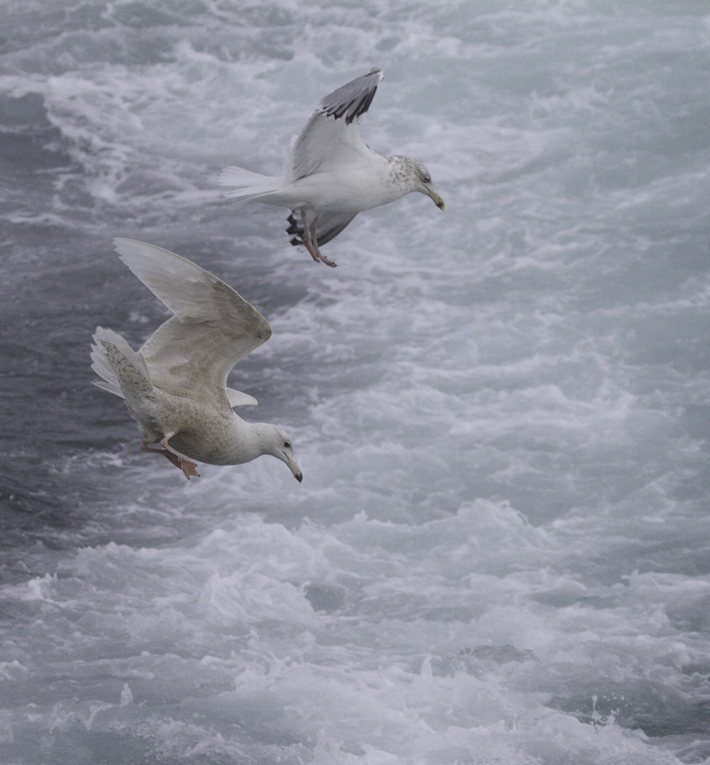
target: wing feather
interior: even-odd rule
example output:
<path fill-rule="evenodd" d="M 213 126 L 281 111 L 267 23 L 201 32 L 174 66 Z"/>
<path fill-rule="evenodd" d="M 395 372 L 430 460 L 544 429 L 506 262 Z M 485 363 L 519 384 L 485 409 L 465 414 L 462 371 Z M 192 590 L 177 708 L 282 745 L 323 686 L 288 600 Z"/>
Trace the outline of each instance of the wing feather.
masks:
<path fill-rule="evenodd" d="M 319 245 L 324 245 L 340 233 L 354 218 L 357 214 L 330 212 L 324 212 L 318 217 L 318 221 L 316 227 L 316 236 Z M 304 231 L 302 221 L 300 217 L 294 210 L 287 218 L 289 225 L 286 230 L 287 234 L 293 235 L 289 242 L 294 246 L 303 245 L 303 235 Z"/>
<path fill-rule="evenodd" d="M 190 261 L 174 253 L 149 244 L 128 239 L 115 239 L 115 245 L 122 259 L 131 270 L 175 315 L 158 328 L 139 351 L 148 366 L 152 383 L 169 393 L 201 399 L 226 411 L 232 410 L 226 388 L 227 376 L 236 363 L 270 337 L 272 331 L 267 321 L 255 308 L 224 282 Z"/>
<path fill-rule="evenodd" d="M 362 142 L 357 129 L 357 118 L 367 111 L 384 74 L 383 70 L 375 68 L 368 74 L 355 79 L 339 88 L 323 98 L 292 147 L 288 168 L 288 181 L 292 182 L 316 172 L 330 170 L 335 165 L 342 166 L 359 160 L 364 155 L 371 155 L 371 150 Z"/>
<path fill-rule="evenodd" d="M 226 391 L 229 403 L 232 408 L 246 406 L 257 406 L 258 402 L 257 399 L 250 395 L 234 389 L 227 387 Z"/>

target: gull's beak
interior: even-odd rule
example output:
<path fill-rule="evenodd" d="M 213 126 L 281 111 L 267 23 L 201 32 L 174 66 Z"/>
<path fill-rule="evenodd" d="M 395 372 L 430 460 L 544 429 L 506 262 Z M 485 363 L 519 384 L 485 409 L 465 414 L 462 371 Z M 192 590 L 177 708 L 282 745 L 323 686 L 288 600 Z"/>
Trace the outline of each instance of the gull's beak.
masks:
<path fill-rule="evenodd" d="M 302 482 L 303 476 L 301 471 L 298 465 L 295 460 L 284 454 L 284 460 L 298 482 Z"/>
<path fill-rule="evenodd" d="M 444 210 L 445 205 L 443 200 L 439 194 L 431 188 L 425 186 L 425 192 L 434 202 L 439 209 Z"/>

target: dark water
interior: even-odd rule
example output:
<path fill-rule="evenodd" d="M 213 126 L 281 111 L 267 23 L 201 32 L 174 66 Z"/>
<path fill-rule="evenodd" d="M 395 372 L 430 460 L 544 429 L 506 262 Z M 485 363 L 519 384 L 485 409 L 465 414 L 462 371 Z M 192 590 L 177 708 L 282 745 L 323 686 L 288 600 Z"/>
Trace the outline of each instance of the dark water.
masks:
<path fill-rule="evenodd" d="M 705 3 L 476 2 L 236 3 L 90 2 L 0 4 L 0 343 L 3 401 L 0 435 L 0 760 L 4 763 L 292 763 L 390 765 L 710 763 L 709 367 L 710 19 Z M 260 399 L 259 410 L 244 417 L 282 424 L 293 434 L 304 484 L 272 458 L 233 468 L 205 467 L 189 485 L 166 461 L 139 453 L 137 431 L 120 401 L 92 386 L 88 343 L 97 323 L 122 332 L 136 348 L 167 314 L 111 250 L 113 236 L 131 236 L 175 250 L 226 279 L 269 318 L 274 337 L 236 368 L 230 383 Z M 339 269 L 320 268 L 286 241 L 284 211 L 254 206 L 235 211 L 220 197 L 215 175 L 228 163 L 275 175 L 318 97 L 375 65 L 387 74 L 360 132 L 381 153 L 406 153 L 424 160 L 447 204 L 443 214 L 420 195 L 362 215 L 327 248 Z"/>

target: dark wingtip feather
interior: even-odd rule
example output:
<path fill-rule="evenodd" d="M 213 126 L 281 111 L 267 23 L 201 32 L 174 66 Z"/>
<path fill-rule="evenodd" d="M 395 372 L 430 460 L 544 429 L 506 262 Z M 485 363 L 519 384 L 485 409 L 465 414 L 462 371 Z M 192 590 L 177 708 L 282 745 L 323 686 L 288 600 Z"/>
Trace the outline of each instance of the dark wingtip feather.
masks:
<path fill-rule="evenodd" d="M 379 68 L 373 68 L 371 72 L 347 83 L 326 96 L 319 102 L 317 110 L 325 116 L 332 116 L 337 120 L 344 116 L 346 124 L 350 124 L 369 109 L 379 84 L 384 76 L 383 70 Z"/>
<path fill-rule="evenodd" d="M 290 224 L 286 230 L 286 233 L 290 235 L 295 235 L 290 241 L 290 245 L 297 246 L 303 244 L 303 234 L 304 232 L 302 224 L 296 217 L 296 213 L 292 210 L 286 221 Z"/>
<path fill-rule="evenodd" d="M 319 221 L 317 227 L 317 239 L 319 245 L 325 245 L 341 232 L 353 219 L 356 215 L 341 215 L 325 214 L 319 217 Z M 303 238 L 304 231 L 302 222 L 294 210 L 291 212 L 287 219 L 289 225 L 285 232 L 293 237 L 289 240 L 291 245 L 295 246 L 304 245 Z"/>

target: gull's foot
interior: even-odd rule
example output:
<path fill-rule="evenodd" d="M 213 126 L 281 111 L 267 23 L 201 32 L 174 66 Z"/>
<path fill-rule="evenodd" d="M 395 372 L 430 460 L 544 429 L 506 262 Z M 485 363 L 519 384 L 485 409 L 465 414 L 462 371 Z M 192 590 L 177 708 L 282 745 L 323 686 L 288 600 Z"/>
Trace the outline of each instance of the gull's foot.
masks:
<path fill-rule="evenodd" d="M 189 480 L 191 476 L 201 477 L 200 475 L 196 468 L 197 468 L 197 464 L 189 460 L 183 460 L 181 467 L 186 478 Z"/>
<path fill-rule="evenodd" d="M 196 468 L 198 464 L 181 455 L 177 455 L 165 450 L 164 454 L 169 461 L 178 468 L 181 469 L 186 478 L 189 480 L 191 476 L 195 476 L 200 477 L 200 475 Z"/>
<path fill-rule="evenodd" d="M 334 268 L 337 267 L 337 264 L 321 254 L 319 250 L 318 252 L 318 260 L 326 265 Z"/>
<path fill-rule="evenodd" d="M 181 469 L 188 480 L 192 475 L 199 477 L 199 474 L 196 468 L 197 464 L 177 451 L 169 445 L 167 436 L 160 441 L 165 450 L 165 455 L 173 465 Z"/>
<path fill-rule="evenodd" d="M 304 242 L 304 245 L 314 261 L 323 263 L 328 266 L 333 267 L 337 267 L 337 264 L 321 254 L 319 248 L 314 251 L 311 247 L 307 247 Z"/>

